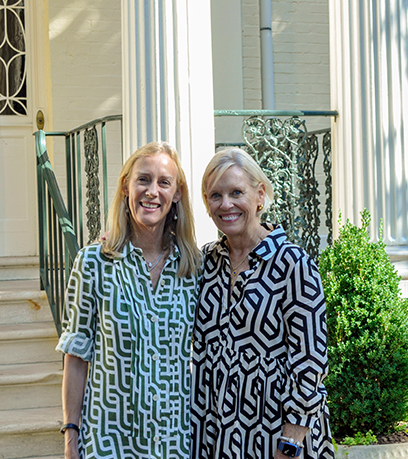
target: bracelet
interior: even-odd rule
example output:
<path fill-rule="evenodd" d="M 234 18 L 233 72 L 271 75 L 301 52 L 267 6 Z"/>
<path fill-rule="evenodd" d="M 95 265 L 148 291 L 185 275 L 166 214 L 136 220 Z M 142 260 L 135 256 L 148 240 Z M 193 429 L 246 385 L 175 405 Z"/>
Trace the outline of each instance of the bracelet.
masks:
<path fill-rule="evenodd" d="M 280 435 L 279 440 L 293 444 L 301 448 L 303 448 L 304 447 L 303 443 L 296 441 L 292 438 L 281 436 Z"/>
<path fill-rule="evenodd" d="M 60 432 L 63 434 L 65 434 L 65 431 L 68 429 L 73 429 L 79 434 L 80 431 L 78 426 L 76 424 L 70 423 L 66 423 L 68 424 L 65 424 L 61 427 Z"/>

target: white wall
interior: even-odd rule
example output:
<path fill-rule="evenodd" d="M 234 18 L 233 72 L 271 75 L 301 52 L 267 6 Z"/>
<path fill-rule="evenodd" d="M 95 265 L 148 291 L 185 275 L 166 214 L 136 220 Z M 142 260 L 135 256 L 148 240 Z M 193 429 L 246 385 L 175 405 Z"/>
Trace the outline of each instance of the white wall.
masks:
<path fill-rule="evenodd" d="M 243 47 L 241 8 L 241 0 L 211 0 L 211 18 L 212 52 L 214 89 L 214 109 L 219 110 L 233 109 L 238 110 L 244 109 L 244 90 Z M 242 119 L 234 117 L 216 117 L 215 122 L 215 143 L 230 142 L 241 142 L 241 129 Z"/>
<path fill-rule="evenodd" d="M 109 115 L 122 113 L 121 76 L 121 0 L 49 0 L 49 29 L 52 93 L 52 124 L 47 119 L 45 130 L 59 131 L 67 131 L 94 119 Z M 110 178 L 109 182 L 112 195 L 122 162 L 120 151 L 120 135 L 119 124 L 115 123 L 108 132 L 108 166 Z M 62 188 L 65 184 L 64 147 L 63 138 L 56 138 L 54 142 L 55 169 Z"/>
<path fill-rule="evenodd" d="M 51 0 L 49 4 L 49 29 L 51 60 L 53 112 L 54 130 L 61 130 L 73 128 L 90 120 L 102 116 L 121 112 L 121 8 L 120 0 Z"/>
<path fill-rule="evenodd" d="M 262 109 L 261 76 L 261 65 L 259 17 L 259 0 L 241 0 L 242 16 L 242 42 L 243 66 L 244 88 L 244 109 Z"/>

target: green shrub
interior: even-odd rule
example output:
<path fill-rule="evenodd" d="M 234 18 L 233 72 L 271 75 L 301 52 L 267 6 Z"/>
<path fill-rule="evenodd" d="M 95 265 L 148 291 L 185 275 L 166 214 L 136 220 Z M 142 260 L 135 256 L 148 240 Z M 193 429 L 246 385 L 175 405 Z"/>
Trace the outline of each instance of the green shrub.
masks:
<path fill-rule="evenodd" d="M 342 444 L 350 446 L 363 445 L 369 445 L 377 442 L 377 438 L 370 429 L 365 435 L 360 432 L 358 432 L 352 437 L 345 437 L 342 442 Z"/>
<path fill-rule="evenodd" d="M 341 228 L 339 238 L 321 254 L 319 266 L 326 298 L 327 306 L 329 373 L 325 383 L 327 389 L 333 435 L 341 437 L 371 430 L 376 435 L 387 433 L 394 430 L 397 423 L 407 419 L 408 385 L 408 300 L 402 298 L 399 286 L 399 278 L 385 251 L 384 242 L 370 242 L 368 228 L 371 218 L 367 210 L 361 213 L 362 227 L 358 228 L 347 221 L 346 225 Z"/>

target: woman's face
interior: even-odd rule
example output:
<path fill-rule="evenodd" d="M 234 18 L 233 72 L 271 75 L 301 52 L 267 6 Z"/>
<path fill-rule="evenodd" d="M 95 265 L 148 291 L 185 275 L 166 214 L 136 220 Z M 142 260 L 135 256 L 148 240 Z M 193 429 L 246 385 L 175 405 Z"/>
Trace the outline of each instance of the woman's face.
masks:
<path fill-rule="evenodd" d="M 151 229 L 162 226 L 163 231 L 167 214 L 169 213 L 173 202 L 178 202 L 181 197 L 181 192 L 177 184 L 177 177 L 178 173 L 177 168 L 170 156 L 165 153 L 161 153 L 156 155 L 146 156 L 137 159 L 132 168 L 128 182 L 124 186 L 124 192 L 129 198 L 129 206 L 132 217 L 138 227 L 142 229 L 143 227 Z"/>
<path fill-rule="evenodd" d="M 250 185 L 247 173 L 237 166 L 232 166 L 220 177 L 218 181 L 214 184 L 210 175 L 208 182 L 206 197 L 211 217 L 218 228 L 221 231 L 228 237 L 243 236 L 251 236 L 253 229 L 259 226 L 259 220 L 257 216 L 257 207 L 265 202 L 265 186 L 261 183 L 255 189 Z"/>

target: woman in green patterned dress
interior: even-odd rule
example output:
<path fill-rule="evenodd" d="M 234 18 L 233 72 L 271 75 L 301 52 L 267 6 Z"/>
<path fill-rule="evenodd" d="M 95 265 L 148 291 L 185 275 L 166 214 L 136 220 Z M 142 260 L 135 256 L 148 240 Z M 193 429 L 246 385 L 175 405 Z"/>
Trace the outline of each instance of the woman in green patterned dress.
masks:
<path fill-rule="evenodd" d="M 61 430 L 65 435 L 65 458 L 136 458 L 187 459 L 189 455 L 189 423 L 190 361 L 191 337 L 198 292 L 200 255 L 196 246 L 192 211 L 185 177 L 176 151 L 165 142 L 153 142 L 137 150 L 123 166 L 109 218 L 109 232 L 104 240 L 83 248 L 77 255 L 66 292 L 65 325 L 57 349 L 65 354 L 63 389 L 64 425 Z"/>

